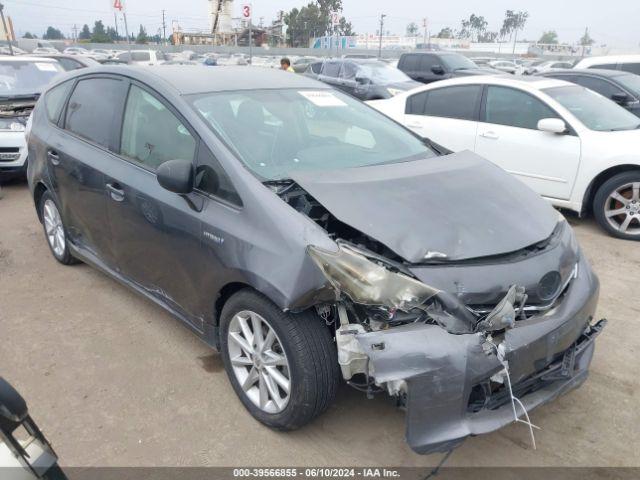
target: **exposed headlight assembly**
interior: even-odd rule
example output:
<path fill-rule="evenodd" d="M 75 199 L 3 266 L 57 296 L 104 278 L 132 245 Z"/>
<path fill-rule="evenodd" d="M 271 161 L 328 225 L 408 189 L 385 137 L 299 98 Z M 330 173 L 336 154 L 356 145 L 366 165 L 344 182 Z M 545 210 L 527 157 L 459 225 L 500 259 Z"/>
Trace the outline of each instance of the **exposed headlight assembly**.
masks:
<path fill-rule="evenodd" d="M 355 303 L 376 306 L 383 306 L 391 310 L 399 309 L 406 312 L 423 304 L 440 291 L 406 275 L 393 272 L 375 263 L 344 245 L 339 245 L 339 252 L 330 252 L 314 246 L 308 246 L 307 251 L 336 291 L 345 294 Z"/>
<path fill-rule="evenodd" d="M 404 92 L 403 90 L 394 88 L 387 88 L 387 90 L 391 96 L 395 96 Z"/>
<path fill-rule="evenodd" d="M 0 119 L 0 130 L 8 131 L 21 132 L 25 131 L 25 126 L 23 123 L 16 121 L 12 119 Z"/>

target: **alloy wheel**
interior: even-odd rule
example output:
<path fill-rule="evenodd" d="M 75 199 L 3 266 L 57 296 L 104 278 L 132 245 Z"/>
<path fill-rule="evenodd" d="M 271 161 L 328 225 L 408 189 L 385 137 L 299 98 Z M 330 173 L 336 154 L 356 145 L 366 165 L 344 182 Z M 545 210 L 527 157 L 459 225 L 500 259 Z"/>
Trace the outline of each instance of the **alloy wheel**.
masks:
<path fill-rule="evenodd" d="M 60 215 L 56 205 L 51 199 L 47 199 L 44 204 L 43 214 L 43 218 L 47 239 L 50 246 L 57 258 L 62 258 L 65 252 L 66 244 L 64 229 Z"/>
<path fill-rule="evenodd" d="M 290 398 L 291 386 L 291 375 L 288 361 L 280 340 L 274 330 L 263 317 L 253 311 L 241 311 L 234 315 L 230 322 L 228 333 L 228 351 L 232 369 L 241 388 L 254 405 L 267 413 L 274 414 L 282 412 L 286 407 Z"/>
<path fill-rule="evenodd" d="M 619 232 L 629 235 L 640 235 L 640 182 L 634 182 L 625 184 L 620 186 L 610 194 L 605 203 L 604 210 L 605 217 L 609 225 Z"/>

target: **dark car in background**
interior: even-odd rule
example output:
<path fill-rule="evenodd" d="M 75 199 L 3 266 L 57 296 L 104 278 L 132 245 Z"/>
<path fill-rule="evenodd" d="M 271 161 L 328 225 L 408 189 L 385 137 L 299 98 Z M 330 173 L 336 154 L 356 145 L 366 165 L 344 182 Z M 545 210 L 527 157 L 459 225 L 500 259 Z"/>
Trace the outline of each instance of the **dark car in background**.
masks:
<path fill-rule="evenodd" d="M 640 75 L 635 74 L 622 71 L 602 69 L 568 69 L 547 72 L 539 75 L 546 77 L 554 78 L 571 82 L 590 89 L 614 101 L 640 118 Z"/>
<path fill-rule="evenodd" d="M 171 312 L 210 345 L 220 350 L 229 379 L 242 404 L 258 421 L 278 430 L 292 430 L 309 422 L 330 407 L 342 380 L 367 393 L 388 393 L 405 409 L 409 445 L 418 453 L 449 451 L 469 436 L 493 431 L 516 420 L 512 392 L 527 412 L 580 385 L 586 379 L 597 336 L 607 322 L 594 322 L 599 284 L 568 223 L 546 201 L 503 170 L 469 151 L 441 156 L 416 135 L 357 99 L 303 76 L 270 69 L 255 70 L 242 67 L 167 66 L 162 68 L 106 67 L 68 74 L 51 85 L 35 109 L 29 141 L 29 188 L 52 255 L 62 264 L 86 261 Z"/>
<path fill-rule="evenodd" d="M 364 101 L 386 99 L 405 91 L 419 87 L 420 83 L 414 81 L 396 68 L 382 61 L 366 59 L 352 59 L 333 59 L 314 63 L 309 66 L 305 75 L 321 81 Z"/>
<path fill-rule="evenodd" d="M 414 80 L 423 83 L 429 83 L 440 80 L 465 76 L 474 75 L 500 74 L 501 72 L 492 68 L 480 67 L 468 58 L 460 54 L 452 52 L 413 52 L 403 54 L 400 58 L 398 64 L 398 69 Z"/>

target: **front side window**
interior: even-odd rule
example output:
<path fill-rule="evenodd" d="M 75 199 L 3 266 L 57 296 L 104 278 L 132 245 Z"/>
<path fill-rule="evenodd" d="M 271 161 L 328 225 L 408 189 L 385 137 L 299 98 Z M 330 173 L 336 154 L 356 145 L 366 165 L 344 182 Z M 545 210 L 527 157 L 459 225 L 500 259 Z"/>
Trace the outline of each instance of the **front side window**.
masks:
<path fill-rule="evenodd" d="M 617 64 L 615 63 L 612 63 L 608 64 L 603 64 L 593 65 L 587 68 L 596 69 L 602 69 L 613 70 L 617 70 Z"/>
<path fill-rule="evenodd" d="M 341 73 L 341 77 L 346 80 L 354 80 L 358 71 L 358 67 L 354 64 L 349 62 L 347 62 L 343 64 L 343 65 Z"/>
<path fill-rule="evenodd" d="M 213 93 L 191 96 L 190 98 L 195 109 L 218 135 L 234 150 L 241 161 L 259 178 L 266 180 L 287 179 L 293 171 L 329 170 L 389 163 L 396 163 L 435 155 L 421 140 L 388 118 L 347 95 L 331 90 L 310 90 L 280 89 Z"/>
<path fill-rule="evenodd" d="M 57 123 L 71 87 L 72 87 L 73 83 L 71 80 L 57 86 L 49 91 L 46 95 L 44 101 L 48 119 L 53 123 Z"/>
<path fill-rule="evenodd" d="M 623 63 L 620 68 L 624 71 L 636 74 L 636 75 L 640 75 L 640 62 L 638 63 Z"/>
<path fill-rule="evenodd" d="M 489 86 L 487 92 L 484 122 L 489 123 L 536 130 L 538 123 L 541 119 L 551 118 L 558 118 L 558 116 L 552 109 L 530 94 L 510 88 L 495 86 Z"/>
<path fill-rule="evenodd" d="M 159 165 L 169 160 L 193 160 L 196 148 L 196 142 L 190 132 L 176 116 L 159 100 L 141 88 L 134 85 L 130 89 L 124 116 L 120 153 L 124 156 L 155 170 Z"/>
<path fill-rule="evenodd" d="M 569 86 L 545 89 L 544 92 L 568 110 L 589 129 L 599 131 L 610 131 L 629 130 L 640 128 L 640 119 L 617 104 L 588 89 L 578 86 Z"/>
<path fill-rule="evenodd" d="M 476 111 L 482 90 L 482 86 L 457 86 L 455 87 L 442 88 L 429 91 L 426 101 L 424 112 L 425 115 L 430 116 L 460 119 L 466 120 L 477 121 Z"/>
<path fill-rule="evenodd" d="M 420 58 L 419 65 L 418 69 L 423 72 L 431 72 L 432 67 L 438 65 L 442 66 L 440 62 L 436 56 L 427 54 L 424 54 L 419 57 Z"/>
<path fill-rule="evenodd" d="M 325 62 L 322 71 L 322 75 L 336 78 L 340 75 L 339 74 L 341 67 L 341 63 L 339 62 Z"/>
<path fill-rule="evenodd" d="M 478 69 L 477 65 L 471 60 L 463 55 L 455 54 L 448 55 L 442 55 L 442 61 L 449 70 L 453 71 L 467 69 Z"/>
<path fill-rule="evenodd" d="M 106 148 L 111 148 L 118 123 L 115 115 L 106 114 L 114 111 L 114 106 L 122 104 L 124 92 L 123 81 L 111 78 L 91 78 L 78 82 L 69 100 L 66 113 L 65 128 L 83 138 Z"/>

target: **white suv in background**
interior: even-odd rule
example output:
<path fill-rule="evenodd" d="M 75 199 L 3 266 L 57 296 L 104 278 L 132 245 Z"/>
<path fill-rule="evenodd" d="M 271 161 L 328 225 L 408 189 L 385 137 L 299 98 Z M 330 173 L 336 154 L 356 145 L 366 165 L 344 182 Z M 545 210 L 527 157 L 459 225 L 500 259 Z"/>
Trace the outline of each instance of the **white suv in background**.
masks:
<path fill-rule="evenodd" d="M 147 49 L 145 50 L 134 50 L 122 52 L 115 56 L 118 60 L 122 60 L 134 65 L 158 65 L 162 63 L 166 60 L 166 56 L 162 51 Z"/>
<path fill-rule="evenodd" d="M 640 75 L 640 54 L 631 54 L 627 55 L 617 55 L 593 57 L 584 58 L 577 63 L 574 68 L 579 69 L 588 68 L 614 70 L 620 70 Z"/>
<path fill-rule="evenodd" d="M 51 79 L 64 71 L 58 62 L 52 59 L 39 57 L 19 56 L 0 56 L 0 181 L 7 179 L 24 175 L 26 170 L 27 158 L 27 151 L 25 139 L 26 126 L 31 113 L 41 92 Z"/>
<path fill-rule="evenodd" d="M 471 150 L 511 173 L 556 206 L 582 213 L 592 210 L 599 224 L 613 236 L 640 241 L 640 119 L 610 100 L 588 89 L 568 82 L 542 77 L 482 76 L 439 81 L 398 95 L 390 99 L 368 102 L 374 107 L 422 136 L 452 151 Z"/>

